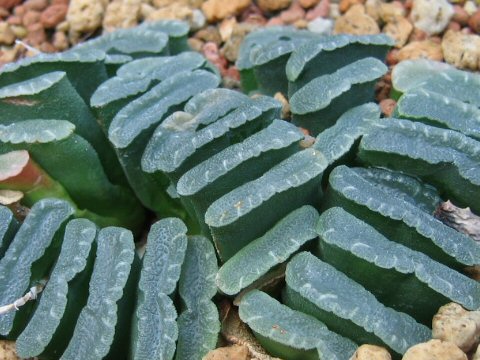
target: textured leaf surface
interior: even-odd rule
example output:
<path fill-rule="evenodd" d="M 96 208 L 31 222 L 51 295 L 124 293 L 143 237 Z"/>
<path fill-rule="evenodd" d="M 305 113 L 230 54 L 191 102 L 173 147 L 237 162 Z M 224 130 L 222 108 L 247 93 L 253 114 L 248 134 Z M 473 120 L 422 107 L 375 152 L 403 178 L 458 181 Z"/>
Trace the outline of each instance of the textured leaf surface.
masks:
<path fill-rule="evenodd" d="M 320 247 L 323 259 L 354 280 L 361 284 L 375 295 L 379 301 L 385 305 L 409 314 L 426 325 L 430 325 L 433 315 L 437 312 L 439 307 L 449 302 L 455 302 L 470 310 L 477 309 L 480 305 L 480 284 L 474 280 L 467 277 L 433 260 L 427 256 L 391 241 L 386 238 L 369 225 L 340 208 L 331 208 L 322 214 L 317 229 L 320 239 Z"/>
<path fill-rule="evenodd" d="M 217 307 L 210 299 L 216 294 L 215 276 L 218 270 L 217 261 L 214 248 L 209 240 L 201 236 L 193 236 L 188 239 L 188 244 L 179 284 L 179 293 L 185 308 L 178 320 L 179 334 L 175 359 L 184 360 L 201 358 L 216 346 L 220 325 Z"/>
<path fill-rule="evenodd" d="M 16 176 L 20 174 L 23 170 L 27 164 L 30 158 L 28 152 L 24 150 L 17 150 L 19 151 L 14 151 L 3 154 L 0 155 L 0 182 Z"/>
<path fill-rule="evenodd" d="M 418 88 L 436 92 L 445 96 L 457 99 L 471 104 L 476 106 L 480 106 L 480 96 L 478 89 L 480 86 L 480 75 L 475 73 L 460 70 L 446 63 L 422 59 L 402 61 L 399 65 L 395 67 L 392 73 L 392 83 L 395 90 L 402 93 Z"/>
<path fill-rule="evenodd" d="M 309 305 L 308 308 L 298 309 L 311 313 L 321 321 L 332 331 L 349 338 L 359 344 L 364 343 L 386 345 L 398 354 L 402 354 L 410 347 L 418 343 L 426 341 L 431 337 L 430 329 L 418 323 L 412 318 L 406 314 L 398 312 L 379 303 L 371 293 L 339 271 L 308 253 L 304 252 L 295 256 L 287 266 L 286 279 L 288 288 L 291 296 L 298 297 Z"/>
<path fill-rule="evenodd" d="M 123 295 L 123 290 L 129 276 L 130 270 L 134 257 L 134 250 L 133 237 L 130 231 L 121 228 L 107 227 L 100 231 L 97 238 L 97 255 L 90 283 L 90 289 L 87 304 L 80 314 L 71 340 L 61 359 L 102 359 L 107 355 L 114 337 L 117 320 L 117 303 Z"/>
<path fill-rule="evenodd" d="M 198 53 L 186 52 L 176 56 L 154 57 L 143 58 L 129 62 L 118 69 L 117 76 L 111 78 L 100 85 L 92 96 L 90 103 L 92 107 L 100 107 L 112 102 L 142 93 L 147 91 L 154 81 L 162 81 L 169 77 L 183 71 L 192 71 L 200 67 L 205 64 L 205 58 Z"/>
<path fill-rule="evenodd" d="M 194 194 L 201 191 L 206 187 L 214 183 L 234 170 L 242 164 L 249 160 L 253 160 L 251 164 L 251 171 L 255 171 L 255 167 L 260 167 L 262 154 L 274 150 L 279 150 L 301 140 L 304 136 L 299 129 L 285 121 L 279 120 L 274 120 L 269 126 L 247 138 L 243 142 L 232 145 L 201 163 L 184 174 L 177 184 L 177 190 L 180 195 L 186 196 Z M 233 176 L 244 177 L 242 172 Z M 226 192 L 232 189 L 224 188 Z"/>
<path fill-rule="evenodd" d="M 169 218 L 158 221 L 151 227 L 148 237 L 146 250 L 143 260 L 143 265 L 140 277 L 137 308 L 135 315 L 131 350 L 133 359 L 172 359 L 175 351 L 175 344 L 178 334 L 178 330 L 176 321 L 177 313 L 172 300 L 169 296 L 174 292 L 181 272 L 181 268 L 187 247 L 187 228 L 179 219 Z"/>
<path fill-rule="evenodd" d="M 51 341 L 59 326 L 62 319 L 66 321 L 70 320 L 63 318 L 68 299 L 67 294 L 69 287 L 68 283 L 78 274 L 84 270 L 87 264 L 87 259 L 90 253 L 91 247 L 97 232 L 95 224 L 85 219 L 76 219 L 69 222 L 66 227 L 61 252 L 46 285 L 34 314 L 25 329 L 16 340 L 16 347 L 18 355 L 24 358 L 34 357 L 40 355 Z M 81 299 L 77 299 L 74 301 L 81 301 Z"/>
<path fill-rule="evenodd" d="M 14 218 L 13 214 L 9 208 L 2 205 L 0 208 L 0 259 L 4 256 L 6 250 L 15 235 L 17 231 L 19 226 L 18 221 Z"/>
<path fill-rule="evenodd" d="M 312 206 L 303 206 L 289 214 L 277 223 L 274 227 L 261 237 L 253 241 L 238 252 L 221 267 L 217 275 L 216 282 L 219 289 L 223 292 L 229 295 L 234 295 L 257 280 L 275 266 L 285 261 L 304 244 L 308 241 L 317 237 L 315 230 L 319 216 L 317 211 Z"/>
<path fill-rule="evenodd" d="M 23 58 L 13 63 L 9 63 L 2 67 L 0 74 L 0 86 L 8 85 L 26 80 L 53 71 L 62 71 L 66 72 L 69 79 L 72 84 L 87 103 L 91 95 L 100 84 L 107 79 L 107 75 L 104 63 L 105 54 L 101 51 L 94 50 L 82 53 L 71 51 L 56 53 L 42 53 L 35 56 Z"/>
<path fill-rule="evenodd" d="M 477 106 L 466 103 L 456 99 L 447 97 L 442 94 L 429 91 L 421 88 L 412 90 L 404 94 L 399 100 L 395 109 L 394 116 L 419 121 L 434 126 L 456 130 L 464 134 L 477 140 L 480 140 L 480 110 Z"/>
<path fill-rule="evenodd" d="M 35 279 L 39 280 L 44 274 L 32 274 L 32 265 L 44 255 L 46 250 L 50 245 L 55 235 L 62 225 L 73 213 L 72 207 L 67 203 L 63 201 L 51 199 L 46 199 L 38 202 L 34 205 L 18 231 L 4 256 L 0 261 L 0 280 L 2 283 L 0 290 L 0 304 L 9 304 L 21 297 L 28 291 L 32 275 Z M 12 328 L 14 319 L 16 315 L 15 311 L 0 316 L 0 334 L 7 335 Z M 44 272 L 48 271 L 48 267 L 45 269 L 40 269 Z M 35 238 L 35 242 L 30 240 Z"/>
<path fill-rule="evenodd" d="M 380 109 L 376 104 L 372 103 L 367 104 L 358 106 L 347 111 L 337 120 L 335 124 L 318 135 L 313 147 L 323 153 L 330 165 L 334 164 L 347 155 L 352 149 L 357 141 L 373 127 L 377 125 L 377 121 L 380 117 Z"/>
<path fill-rule="evenodd" d="M 45 74 L 43 74 L 37 77 L 22 81 L 19 81 L 9 85 L 4 86 L 0 88 L 0 98 L 5 102 L 4 98 L 10 98 L 20 96 L 31 95 L 39 93 L 49 88 L 54 84 L 60 81 L 66 76 L 66 73 L 61 71 L 55 71 Z"/>
<path fill-rule="evenodd" d="M 146 148 L 142 161 L 142 169 L 147 172 L 163 171 L 169 173 L 173 172 L 183 165 L 186 160 L 190 163 L 195 165 L 199 162 L 194 160 L 194 153 L 201 161 L 229 145 L 224 135 L 228 133 L 232 135 L 238 132 L 251 129 L 250 132 L 266 125 L 272 121 L 280 111 L 281 105 L 278 101 L 268 97 L 259 97 L 229 113 L 215 122 L 197 131 L 180 131 L 171 129 L 171 123 L 168 123 L 168 128 L 161 125 L 156 129 Z"/>
<path fill-rule="evenodd" d="M 480 212 L 480 204 L 470 201 L 480 197 L 480 143 L 455 131 L 442 129 L 406 120 L 393 120 L 386 122 L 385 129 L 379 129 L 363 137 L 359 149 L 359 155 L 360 159 L 372 165 L 394 169 L 417 176 L 436 186 L 450 198 L 457 201 L 460 206 L 471 206 L 474 212 Z"/>
<path fill-rule="evenodd" d="M 270 340 L 274 343 L 268 351 L 275 356 L 286 356 L 285 352 L 275 351 L 275 345 L 279 344 L 287 346 L 292 349 L 304 350 L 319 349 L 320 359 L 339 360 L 348 360 L 352 356 L 358 346 L 350 340 L 328 330 L 326 326 L 315 318 L 298 311 L 292 310 L 286 306 L 281 304 L 267 294 L 257 290 L 253 290 L 242 298 L 239 309 L 240 318 L 256 333 Z M 301 352 L 297 354 L 301 357 Z"/>
<path fill-rule="evenodd" d="M 314 204 L 318 201 L 319 190 L 318 186 L 321 181 L 321 176 L 327 165 L 326 159 L 321 153 L 313 149 L 306 149 L 291 156 L 271 169 L 259 178 L 234 189 L 217 200 L 208 208 L 205 217 L 205 221 L 210 227 L 217 249 L 224 261 L 233 256 L 236 252 L 255 239 L 261 236 L 279 220 L 295 209 L 303 205 Z"/>
<path fill-rule="evenodd" d="M 172 76 L 154 87 L 150 91 L 133 101 L 117 113 L 110 126 L 109 131 L 109 139 L 117 148 L 125 148 L 144 130 L 159 122 L 166 115 L 169 108 L 173 106 L 178 105 L 186 101 L 195 94 L 209 88 L 216 87 L 219 83 L 219 79 L 211 73 L 202 70 L 191 72 L 182 72 Z"/>
<path fill-rule="evenodd" d="M 480 247 L 470 238 L 445 225 L 431 215 L 439 200 L 437 195 L 412 178 L 408 179 L 406 175 L 392 173 L 388 174 L 385 170 L 373 169 L 369 170 L 359 168 L 351 169 L 344 166 L 340 166 L 333 170 L 330 176 L 326 202 L 330 206 L 340 206 L 359 218 L 364 219 L 389 239 L 403 244 L 411 249 L 423 252 L 433 259 L 457 268 L 480 263 Z"/>
<path fill-rule="evenodd" d="M 318 39 L 306 43 L 299 46 L 294 50 L 287 63 L 285 70 L 289 81 L 295 83 L 290 85 L 294 85 L 295 90 L 289 89 L 290 95 L 305 84 L 319 76 L 331 73 L 352 62 L 367 57 L 374 57 L 383 61 L 389 48 L 394 45 L 393 40 L 388 36 L 384 34 L 372 35 L 347 35 L 341 34 Z"/>
<path fill-rule="evenodd" d="M 75 130 L 75 126 L 70 122 L 63 120 L 24 120 L 26 121 L 17 122 L 7 125 L 0 125 L 0 141 L 14 144 L 25 143 L 46 143 L 65 139 L 71 135 Z"/>
<path fill-rule="evenodd" d="M 314 79 L 307 84 L 300 90 L 292 96 L 290 103 L 292 113 L 297 114 L 304 114 L 320 110 L 326 108 L 332 101 L 335 98 L 351 89 L 352 85 L 373 81 L 377 79 L 384 74 L 387 70 L 386 66 L 380 61 L 374 58 L 366 58 L 354 62 L 341 68 L 334 73 L 318 77 Z"/>

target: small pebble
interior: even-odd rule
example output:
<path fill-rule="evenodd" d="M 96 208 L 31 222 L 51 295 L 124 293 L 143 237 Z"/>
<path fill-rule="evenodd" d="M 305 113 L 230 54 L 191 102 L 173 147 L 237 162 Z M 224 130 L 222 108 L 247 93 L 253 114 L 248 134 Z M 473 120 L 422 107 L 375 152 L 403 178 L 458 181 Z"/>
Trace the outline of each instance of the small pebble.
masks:
<path fill-rule="evenodd" d="M 395 41 L 395 47 L 400 48 L 406 44 L 413 29 L 413 25 L 404 17 L 397 17 L 399 18 L 394 18 L 391 22 L 387 23 L 383 29 L 383 32 L 392 37 Z"/>
<path fill-rule="evenodd" d="M 414 346 L 407 350 L 402 359 L 403 360 L 468 360 L 466 354 L 461 351 L 456 345 L 452 343 L 434 339 L 429 341 L 425 343 L 418 344 Z"/>
<path fill-rule="evenodd" d="M 442 40 L 441 46 L 443 50 L 445 61 L 461 69 L 466 69 L 475 71 L 480 69 L 480 36 L 473 34 L 467 34 L 460 32 L 449 30 L 445 34 Z"/>
<path fill-rule="evenodd" d="M 15 360 L 20 359 L 16 354 L 15 342 L 13 341 L 4 340 L 0 340 L 0 359 L 3 360 Z"/>
<path fill-rule="evenodd" d="M 66 34 L 64 32 L 60 31 L 56 31 L 53 36 L 52 41 L 53 46 L 57 49 L 61 51 L 66 50 L 69 46 L 68 38 Z"/>
<path fill-rule="evenodd" d="M 55 5 L 51 5 L 44 10 L 41 14 L 40 20 L 43 26 L 47 29 L 55 28 L 59 23 L 65 20 L 68 9 L 68 6 L 61 4 L 57 4 Z"/>
<path fill-rule="evenodd" d="M 316 18 L 316 19 L 309 22 L 307 27 L 309 31 L 319 34 L 325 35 L 329 35 L 332 33 L 334 25 L 334 21 L 330 19 L 326 19 L 321 17 Z"/>
<path fill-rule="evenodd" d="M 410 17 L 415 27 L 420 29 L 431 35 L 434 34 L 441 33 L 448 25 L 454 13 L 454 7 L 446 0 L 413 0 L 413 5 Z"/>
<path fill-rule="evenodd" d="M 467 0 L 464 5 L 464 9 L 469 15 L 473 15 L 477 10 L 478 8 L 474 1 L 470 0 Z"/>
<path fill-rule="evenodd" d="M 24 16 L 23 15 L 22 22 L 23 26 L 27 27 L 32 24 L 34 24 L 40 22 L 41 13 L 37 11 L 32 10 L 28 10 Z"/>
<path fill-rule="evenodd" d="M 309 21 L 313 20 L 319 17 L 325 18 L 328 17 L 330 9 L 330 0 L 321 0 L 313 9 L 309 10 L 306 14 L 305 19 Z"/>
<path fill-rule="evenodd" d="M 292 0 L 257 0 L 258 7 L 263 11 L 266 12 L 273 12 L 285 9 L 290 6 Z"/>
<path fill-rule="evenodd" d="M 48 6 L 48 0 L 28 0 L 23 3 L 23 4 L 27 10 L 42 11 Z"/>
<path fill-rule="evenodd" d="M 470 16 L 464 8 L 458 5 L 456 5 L 452 8 L 454 8 L 454 13 L 452 17 L 452 20 L 458 23 L 463 26 L 466 26 L 468 22 L 468 20 Z"/>
<path fill-rule="evenodd" d="M 27 35 L 25 39 L 26 42 L 30 45 L 34 47 L 39 46 L 43 43 L 46 42 L 47 38 L 44 27 L 39 23 L 35 23 L 28 26 L 27 27 Z"/>
<path fill-rule="evenodd" d="M 357 35 L 376 34 L 380 33 L 379 27 L 376 21 L 371 17 L 365 13 L 365 8 L 362 4 L 358 4 L 351 7 L 344 15 L 339 17 L 336 21 L 334 31 L 337 35 L 343 33 Z"/>
<path fill-rule="evenodd" d="M 2 21 L 1 23 L 0 21 L 0 45 L 11 45 L 14 43 L 15 39 L 15 35 L 10 26 L 7 22 Z"/>
<path fill-rule="evenodd" d="M 22 0 L 0 0 L 0 7 L 4 8 L 8 10 L 9 10 L 18 5 L 21 4 Z"/>
<path fill-rule="evenodd" d="M 206 0 L 202 5 L 202 10 L 204 13 L 208 22 L 213 22 L 221 20 L 231 16 L 238 15 L 250 5 L 252 1 L 250 0 L 227 0 L 229 1 L 221 0 Z"/>
<path fill-rule="evenodd" d="M 469 27 L 473 30 L 472 31 L 478 34 L 480 34 L 480 10 L 479 10 L 476 12 L 469 18 L 468 23 Z"/>
<path fill-rule="evenodd" d="M 284 24 L 292 24 L 298 20 L 304 19 L 305 15 L 305 10 L 296 2 L 294 2 L 288 9 L 283 11 L 280 13 L 280 17 Z"/>
<path fill-rule="evenodd" d="M 350 359 L 351 360 L 392 360 L 391 356 L 388 351 L 384 348 L 379 346 L 364 344 L 366 345 L 361 345 Z"/>
<path fill-rule="evenodd" d="M 411 42 L 404 47 L 400 49 L 397 54 L 397 60 L 400 61 L 411 59 L 427 58 L 427 59 L 439 61 L 443 61 L 443 57 L 442 46 L 436 42 L 429 40 L 425 40 L 423 41 L 415 41 Z"/>
<path fill-rule="evenodd" d="M 7 18 L 10 14 L 10 13 L 6 8 L 2 7 L 0 7 L 0 18 L 3 19 Z"/>

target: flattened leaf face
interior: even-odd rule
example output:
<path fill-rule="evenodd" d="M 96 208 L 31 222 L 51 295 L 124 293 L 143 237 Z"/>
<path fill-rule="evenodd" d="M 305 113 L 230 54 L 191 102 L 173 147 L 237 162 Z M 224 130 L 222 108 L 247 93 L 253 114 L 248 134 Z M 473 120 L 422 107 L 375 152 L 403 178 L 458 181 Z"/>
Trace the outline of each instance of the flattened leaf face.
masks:
<path fill-rule="evenodd" d="M 263 236 L 253 241 L 238 252 L 221 267 L 217 275 L 216 280 L 217 285 L 221 291 L 229 295 L 233 295 L 250 285 L 275 266 L 285 261 L 306 242 L 316 237 L 315 227 L 319 217 L 318 212 L 312 206 L 303 206 L 289 214 L 281 220 L 270 230 Z"/>
<path fill-rule="evenodd" d="M 470 72 L 460 70 L 446 63 L 422 59 L 402 61 L 399 65 L 395 67 L 392 73 L 392 83 L 395 90 L 402 93 L 418 88 L 420 88 L 438 93 L 448 97 L 457 99 L 461 101 L 469 103 L 476 106 L 480 106 L 480 97 L 478 90 L 480 83 L 480 75 Z"/>
<path fill-rule="evenodd" d="M 23 170 L 27 164 L 30 158 L 28 152 L 24 150 L 17 150 L 19 151 L 14 151 L 3 154 L 0 155 L 0 182 L 16 176 L 20 174 Z"/>
<path fill-rule="evenodd" d="M 179 219 L 169 218 L 156 222 L 150 230 L 140 278 L 138 294 L 137 307 L 134 318 L 131 350 L 133 359 L 143 359 L 147 360 L 154 359 L 172 359 L 175 352 L 175 344 L 178 334 L 178 330 L 176 321 L 177 313 L 172 300 L 169 296 L 174 293 L 179 276 L 187 247 L 186 227 Z"/>
<path fill-rule="evenodd" d="M 18 221 L 14 218 L 13 214 L 9 208 L 0 204 L 0 258 L 2 258 L 16 233 L 19 227 Z"/>
<path fill-rule="evenodd" d="M 406 120 L 396 119 L 385 123 L 385 128 L 373 132 L 363 137 L 359 149 L 359 158 L 369 164 L 401 171 L 418 177 L 436 186 L 451 199 L 461 206 L 471 206 L 473 211 L 480 212 L 480 205 L 470 200 L 480 197 L 480 168 L 478 164 L 480 160 L 480 143 L 455 131 L 442 129 Z"/>
<path fill-rule="evenodd" d="M 310 81 L 319 76 L 331 73 L 348 64 L 362 58 L 373 57 L 383 61 L 387 53 L 388 49 L 394 45 L 393 39 L 384 34 L 372 35 L 348 35 L 341 34 L 326 37 L 310 41 L 295 48 L 288 60 L 285 70 L 289 81 L 289 95 L 291 95 Z"/>
<path fill-rule="evenodd" d="M 239 309 L 240 318 L 257 334 L 261 336 L 257 339 L 265 346 L 273 356 L 280 356 L 289 360 L 288 353 L 281 345 L 288 347 L 295 355 L 290 358 L 299 359 L 301 355 L 307 357 L 306 351 L 319 349 L 320 359 L 347 360 L 352 356 L 358 346 L 351 341 L 328 330 L 326 326 L 315 318 L 281 304 L 267 294 L 254 289 L 243 297 Z"/>
<path fill-rule="evenodd" d="M 214 248 L 209 240 L 201 236 L 193 236 L 188 239 L 188 244 L 179 284 L 179 293 L 184 305 L 184 310 L 178 320 L 179 334 L 175 359 L 184 360 L 201 358 L 216 346 L 220 325 L 217 307 L 210 299 L 216 294 L 215 278 L 218 268 Z"/>
<path fill-rule="evenodd" d="M 480 247 L 470 238 L 445 225 L 431 215 L 432 211 L 441 200 L 431 187 L 427 187 L 415 179 L 402 174 L 378 169 L 369 170 L 357 168 L 351 169 L 344 166 L 340 166 L 333 170 L 329 179 L 329 189 L 326 194 L 325 207 L 341 206 L 352 214 L 366 221 L 390 240 L 398 242 L 414 250 L 419 251 L 440 262 L 458 269 L 480 263 Z"/>
<path fill-rule="evenodd" d="M 25 329 L 16 340 L 16 351 L 23 358 L 28 358 L 38 356 L 43 353 L 48 345 L 56 340 L 54 335 L 64 336 L 67 334 L 60 334 L 56 331 L 72 318 L 65 319 L 64 315 L 67 308 L 67 293 L 69 289 L 68 283 L 72 281 L 74 277 L 85 269 L 90 252 L 92 244 L 96 236 L 97 229 L 93 223 L 85 219 L 74 219 L 67 224 L 61 252 L 46 285 L 34 314 Z M 57 351 L 64 351 L 63 347 Z M 78 303 L 82 299 L 76 299 Z"/>
<path fill-rule="evenodd" d="M 223 260 L 227 260 L 242 248 L 255 239 L 263 235 L 268 230 L 280 219 L 295 209 L 303 205 L 316 204 L 320 190 L 318 186 L 321 181 L 321 176 L 327 165 L 326 161 L 321 153 L 313 149 L 307 149 L 294 154 L 275 166 L 259 178 L 236 188 L 212 203 L 205 214 L 205 221 L 209 226 L 218 251 Z"/>
<path fill-rule="evenodd" d="M 109 139 L 117 148 L 125 148 L 144 130 L 160 121 L 170 107 L 175 105 L 179 105 L 187 100 L 195 94 L 209 88 L 215 87 L 219 84 L 219 80 L 216 76 L 209 72 L 200 70 L 192 72 L 182 72 L 168 78 L 139 98 L 129 104 L 118 113 L 113 120 L 109 130 Z"/>
<path fill-rule="evenodd" d="M 304 252 L 295 256 L 288 265 L 286 274 L 287 290 L 287 304 L 295 309 L 308 312 L 324 323 L 329 329 L 358 343 L 366 343 L 387 346 L 398 354 L 402 354 L 410 347 L 418 343 L 426 341 L 431 337 L 430 329 L 418 323 L 408 315 L 383 306 L 371 293 L 339 271 L 308 253 Z"/>
<path fill-rule="evenodd" d="M 22 143 L 46 143 L 65 139 L 71 135 L 75 130 L 75 126 L 70 122 L 63 120 L 24 120 L 26 121 L 17 122 L 7 125 L 0 125 L 0 141 L 7 143 L 17 144 Z"/>
<path fill-rule="evenodd" d="M 21 297 L 28 291 L 32 281 L 38 281 L 44 276 L 54 259 L 49 259 L 52 255 L 46 252 L 53 240 L 57 232 L 61 229 L 62 225 L 73 213 L 73 208 L 66 202 L 53 199 L 45 199 L 38 202 L 34 205 L 20 228 L 16 234 L 4 256 L 0 261 L 0 280 L 2 283 L 0 290 L 0 304 L 9 304 Z M 8 335 L 12 329 L 17 312 L 10 312 L 3 315 L 0 319 L 0 335 Z M 32 265 L 41 258 L 46 255 L 46 268 L 39 269 L 44 273 L 32 273 Z M 30 240 L 35 237 L 35 241 Z"/>
<path fill-rule="evenodd" d="M 456 302 L 468 309 L 477 309 L 480 305 L 480 285 L 475 281 L 433 260 L 424 254 L 411 250 L 384 237 L 373 228 L 340 208 L 331 208 L 321 215 L 317 228 L 320 238 L 320 251 L 324 260 L 370 291 L 385 305 L 409 314 L 418 321 L 426 325 L 430 325 L 433 317 L 440 307 L 449 302 Z"/>
<path fill-rule="evenodd" d="M 97 254 L 91 279 L 87 304 L 80 314 L 72 337 L 61 359 L 102 359 L 108 354 L 115 334 L 115 328 L 117 321 L 117 303 L 123 295 L 123 290 L 129 276 L 131 267 L 134 257 L 133 237 L 130 231 L 121 228 L 107 227 L 100 231 L 97 238 Z"/>
<path fill-rule="evenodd" d="M 451 98 L 439 93 L 419 88 L 407 92 L 400 98 L 395 109 L 394 116 L 421 122 L 430 125 L 455 130 L 475 139 L 480 141 L 480 109 L 475 105 L 463 102 L 454 98 Z"/>

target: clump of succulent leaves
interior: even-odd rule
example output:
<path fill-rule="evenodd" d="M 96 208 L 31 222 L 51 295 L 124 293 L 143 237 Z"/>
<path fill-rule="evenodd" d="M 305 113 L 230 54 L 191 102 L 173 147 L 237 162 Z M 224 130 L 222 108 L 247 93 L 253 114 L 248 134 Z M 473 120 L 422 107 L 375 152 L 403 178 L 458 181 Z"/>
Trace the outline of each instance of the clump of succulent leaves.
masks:
<path fill-rule="evenodd" d="M 5 203 L 19 201 L 30 209 L 22 222 L 8 206 L 0 207 L 0 304 L 17 304 L 26 293 L 38 298 L 0 317 L 0 336 L 15 340 L 19 356 L 46 359 L 199 359 L 216 347 L 220 337 L 219 299 L 234 298 L 240 318 L 270 354 L 285 359 L 349 359 L 361 343 L 385 345 L 397 359 L 411 346 L 430 339 L 430 320 L 440 305 L 453 301 L 469 309 L 480 308 L 480 285 L 465 275 L 465 270 L 480 263 L 480 246 L 471 238 L 433 217 L 438 205 L 446 200 L 479 214 L 480 182 L 480 76 L 427 60 L 401 62 L 393 72 L 394 95 L 399 99 L 394 118 L 382 118 L 374 100 L 375 82 L 388 71 L 383 60 L 393 41 L 385 35 L 351 36 L 321 36 L 287 27 L 273 27 L 251 33 L 241 46 L 238 62 L 244 93 L 222 88 L 218 71 L 199 54 L 189 51 L 186 40 L 189 28 L 181 22 L 163 21 L 103 35 L 60 54 L 42 54 L 5 66 L 0 73 L 0 199 Z M 279 92 L 288 97 L 293 118 L 281 119 L 282 104 L 270 96 Z M 134 247 L 147 238 L 143 254 Z"/>

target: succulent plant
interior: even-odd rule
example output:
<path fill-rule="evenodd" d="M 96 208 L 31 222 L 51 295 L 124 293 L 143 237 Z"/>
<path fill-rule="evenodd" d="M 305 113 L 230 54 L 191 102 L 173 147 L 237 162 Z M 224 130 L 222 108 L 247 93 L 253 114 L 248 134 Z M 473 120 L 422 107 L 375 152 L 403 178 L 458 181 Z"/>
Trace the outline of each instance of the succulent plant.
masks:
<path fill-rule="evenodd" d="M 234 295 L 240 317 L 270 354 L 287 359 L 348 359 L 363 342 L 389 347 L 397 358 L 411 346 L 430 338 L 429 320 L 438 307 L 452 300 L 471 310 L 480 307 L 480 285 L 463 274 L 464 268 L 480 264 L 480 246 L 469 237 L 447 226 L 432 215 L 441 202 L 448 199 L 477 213 L 480 188 L 478 102 L 474 92 L 451 88 L 456 78 L 472 91 L 480 86 L 476 76 L 424 61 L 400 63 L 393 75 L 395 94 L 400 99 L 395 118 L 383 119 L 374 100 L 374 82 L 388 70 L 382 61 L 393 41 L 386 36 L 320 36 L 290 28 L 273 28 L 250 34 L 242 46 L 238 62 L 245 92 L 262 93 L 250 97 L 236 91 L 219 88 L 220 74 L 199 54 L 188 51 L 186 25 L 178 22 L 158 22 L 104 35 L 61 54 L 36 56 L 5 67 L 0 74 L 0 189 L 21 192 L 22 204 L 31 208 L 22 223 L 7 207 L 0 207 L 0 303 L 21 310 L 0 315 L 0 335 L 15 340 L 21 357 L 104 359 L 200 359 L 217 346 L 220 329 L 218 299 Z M 280 119 L 282 103 L 268 96 L 279 92 L 290 97 L 292 120 Z M 141 244 L 146 236 L 145 253 L 140 257 L 135 250 L 134 239 Z M 146 233 L 146 219 L 159 218 Z M 419 107 L 418 99 L 429 99 L 428 107 Z M 447 81 L 450 87 L 447 93 L 437 93 Z"/>

